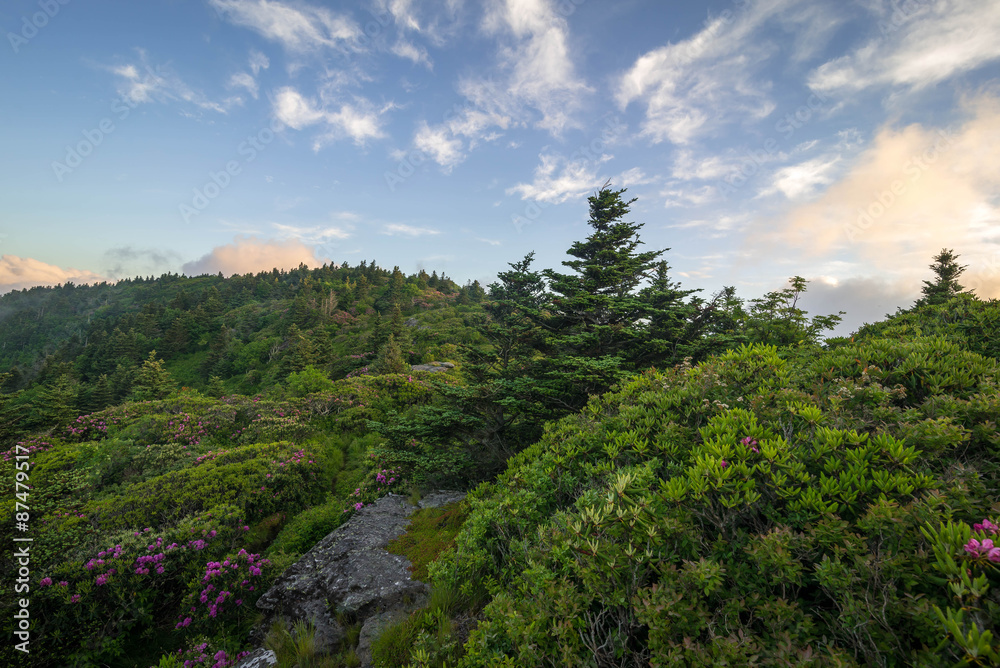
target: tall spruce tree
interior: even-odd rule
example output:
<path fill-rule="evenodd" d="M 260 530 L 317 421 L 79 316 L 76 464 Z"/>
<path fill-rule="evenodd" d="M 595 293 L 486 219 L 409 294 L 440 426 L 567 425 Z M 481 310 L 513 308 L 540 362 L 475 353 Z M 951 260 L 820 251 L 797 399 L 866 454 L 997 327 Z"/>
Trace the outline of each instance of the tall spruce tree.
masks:
<path fill-rule="evenodd" d="M 132 398 L 137 401 L 154 400 L 166 398 L 176 387 L 171 376 L 164 367 L 164 361 L 156 359 L 156 351 L 152 350 L 138 372 L 132 391 Z"/>
<path fill-rule="evenodd" d="M 942 249 L 934 258 L 934 263 L 929 265 L 936 276 L 935 281 L 925 281 L 922 289 L 923 297 L 916 302 L 915 306 L 933 305 L 942 304 L 963 291 L 965 287 L 958 283 L 958 279 L 967 267 L 957 264 L 958 256 L 950 249 Z"/>
<path fill-rule="evenodd" d="M 583 241 L 574 242 L 567 253 L 575 259 L 562 262 L 573 272 L 564 274 L 551 270 L 544 271 L 551 291 L 548 316 L 545 323 L 550 332 L 546 347 L 549 354 L 547 377 L 551 401 L 568 410 L 578 409 L 586 402 L 588 395 L 604 392 L 615 382 L 636 368 L 638 362 L 643 359 L 644 331 L 657 310 L 656 300 L 640 295 L 640 287 L 654 277 L 660 257 L 668 249 L 639 252 L 639 232 L 644 225 L 624 220 L 635 200 L 623 200 L 625 189 L 613 190 L 606 184 L 598 193 L 588 199 L 590 207 L 589 224 L 594 231 Z"/>

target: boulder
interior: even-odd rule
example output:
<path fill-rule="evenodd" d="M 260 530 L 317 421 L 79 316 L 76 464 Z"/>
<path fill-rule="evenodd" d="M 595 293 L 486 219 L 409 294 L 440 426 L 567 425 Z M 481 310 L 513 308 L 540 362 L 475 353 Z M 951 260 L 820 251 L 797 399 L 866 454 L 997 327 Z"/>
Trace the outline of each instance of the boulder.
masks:
<path fill-rule="evenodd" d="M 273 651 L 261 648 L 258 648 L 245 657 L 237 663 L 237 668 L 266 668 L 270 666 L 275 666 L 278 662 L 277 657 Z"/>
<path fill-rule="evenodd" d="M 440 362 L 435 361 L 424 364 L 411 365 L 411 371 L 421 371 L 440 372 L 444 372 L 455 367 L 454 363 L 446 362 Z"/>
<path fill-rule="evenodd" d="M 391 494 L 357 511 L 349 521 L 328 535 L 281 575 L 257 602 L 257 607 L 264 612 L 265 618 L 257 628 L 256 637 L 261 640 L 273 622 L 280 617 L 292 624 L 300 620 L 311 620 L 316 629 L 317 650 L 335 652 L 346 633 L 337 617 L 341 615 L 363 625 L 357 651 L 363 666 L 368 666 L 371 641 L 387 626 L 426 604 L 429 596 L 429 585 L 411 578 L 410 563 L 405 557 L 388 553 L 385 548 L 390 541 L 405 532 L 411 514 L 417 509 L 402 496 Z M 420 508 L 439 506 L 462 499 L 465 495 L 457 492 L 435 492 L 424 497 L 419 504 Z"/>

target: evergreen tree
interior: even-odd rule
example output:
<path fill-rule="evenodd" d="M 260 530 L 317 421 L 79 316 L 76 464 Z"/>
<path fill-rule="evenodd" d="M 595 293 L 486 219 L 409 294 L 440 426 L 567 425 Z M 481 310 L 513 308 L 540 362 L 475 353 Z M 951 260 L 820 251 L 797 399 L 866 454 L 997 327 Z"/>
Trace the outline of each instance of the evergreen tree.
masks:
<path fill-rule="evenodd" d="M 210 375 L 206 390 L 206 394 L 211 397 L 218 398 L 224 396 L 226 393 L 225 387 L 220 377 L 215 375 Z"/>
<path fill-rule="evenodd" d="M 20 432 L 18 425 L 22 421 L 24 416 L 23 412 L 17 404 L 22 390 L 12 394 L 0 393 L 0 444 L 6 443 L 10 439 L 15 438 Z M 0 378 L 0 388 L 7 386 L 12 380 L 12 373 L 1 373 Z"/>
<path fill-rule="evenodd" d="M 487 460 L 496 466 L 539 437 L 542 423 L 553 415 L 547 405 L 545 388 L 540 381 L 540 350 L 546 334 L 540 325 L 547 298 L 543 273 L 531 269 L 535 253 L 529 253 L 519 262 L 509 264 L 510 270 L 498 274 L 498 282 L 490 284 L 483 307 L 484 315 L 477 325 L 478 332 L 490 343 L 486 350 L 466 349 L 470 361 L 465 368 L 472 381 L 467 392 L 457 392 L 454 408 L 477 418 L 464 424 L 475 428 L 468 434 L 485 453 Z"/>
<path fill-rule="evenodd" d="M 613 190 L 606 185 L 598 193 L 589 198 L 591 235 L 584 241 L 575 242 L 567 252 L 575 258 L 561 263 L 574 272 L 565 274 L 550 270 L 544 272 L 549 281 L 551 314 L 545 324 L 552 332 L 548 339 L 550 369 L 547 376 L 560 389 L 550 398 L 566 410 L 576 410 L 586 402 L 588 395 L 603 392 L 634 367 L 643 354 L 641 350 L 643 328 L 655 310 L 649 299 L 643 299 L 637 289 L 649 278 L 665 250 L 639 252 L 639 232 L 644 225 L 624 221 L 635 199 L 626 201 L 621 197 L 625 190 Z"/>
<path fill-rule="evenodd" d="M 666 367 L 679 363 L 686 357 L 702 358 L 701 343 L 706 325 L 704 305 L 700 299 L 695 298 L 685 301 L 690 295 L 701 291 L 696 289 L 684 290 L 669 277 L 670 268 L 666 261 L 656 263 L 654 274 L 649 284 L 639 292 L 639 298 L 647 308 L 646 324 L 643 328 L 643 341 L 631 350 L 628 358 L 631 366 L 636 369 L 646 366 Z"/>
<path fill-rule="evenodd" d="M 81 408 L 87 412 L 91 413 L 102 410 L 114 403 L 114 395 L 110 380 L 107 374 L 101 374 L 95 382 L 91 384 L 90 390 L 86 397 L 86 402 Z"/>
<path fill-rule="evenodd" d="M 169 373 L 165 370 L 163 361 L 156 358 L 156 351 L 152 350 L 139 370 L 132 388 L 132 399 L 136 401 L 156 400 L 165 398 L 176 388 L 175 384 Z"/>
<path fill-rule="evenodd" d="M 761 298 L 750 300 L 751 308 L 744 325 L 751 342 L 765 343 L 777 346 L 790 346 L 800 342 L 817 342 L 818 336 L 822 329 L 834 327 L 840 320 L 839 316 L 828 316 L 815 318 L 815 323 L 810 323 L 805 311 L 798 307 L 799 298 L 806 290 L 807 281 L 798 275 L 789 279 L 789 287 L 768 293 Z M 833 318 L 832 322 L 826 323 L 825 318 Z"/>
<path fill-rule="evenodd" d="M 963 291 L 965 287 L 958 283 L 959 276 L 968 268 L 957 263 L 958 257 L 951 249 L 942 249 L 934 258 L 934 262 L 930 267 L 936 276 L 935 281 L 925 281 L 922 289 L 923 297 L 916 302 L 915 306 L 933 305 L 942 304 Z"/>
<path fill-rule="evenodd" d="M 394 336 L 390 334 L 386 342 L 379 351 L 376 361 L 374 362 L 372 370 L 376 373 L 380 374 L 405 373 L 410 370 L 410 366 L 405 361 L 400 347 Z"/>
<path fill-rule="evenodd" d="M 62 374 L 51 384 L 44 386 L 38 394 L 35 402 L 33 402 L 32 419 L 33 426 L 43 428 L 59 426 L 64 426 L 74 419 L 78 413 L 76 404 L 77 394 L 77 382 L 68 374 Z"/>

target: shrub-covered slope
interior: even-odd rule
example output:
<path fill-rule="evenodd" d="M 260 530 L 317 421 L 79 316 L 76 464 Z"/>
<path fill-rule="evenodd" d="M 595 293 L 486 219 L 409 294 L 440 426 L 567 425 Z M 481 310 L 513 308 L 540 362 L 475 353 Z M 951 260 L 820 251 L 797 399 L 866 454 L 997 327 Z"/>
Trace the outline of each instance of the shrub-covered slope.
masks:
<path fill-rule="evenodd" d="M 472 494 L 472 511 L 453 550 L 431 567 L 436 582 L 488 603 L 464 650 L 463 666 L 792 665 L 948 665 L 975 657 L 988 664 L 1000 660 L 989 632 L 1000 622 L 996 588 L 1000 550 L 991 552 L 997 499 L 1000 400 L 997 363 L 939 337 L 905 340 L 878 339 L 784 359 L 770 346 L 743 347 L 696 366 L 643 375 L 589 404 L 582 413 L 548 426 L 541 441 L 513 459 L 504 475 Z"/>

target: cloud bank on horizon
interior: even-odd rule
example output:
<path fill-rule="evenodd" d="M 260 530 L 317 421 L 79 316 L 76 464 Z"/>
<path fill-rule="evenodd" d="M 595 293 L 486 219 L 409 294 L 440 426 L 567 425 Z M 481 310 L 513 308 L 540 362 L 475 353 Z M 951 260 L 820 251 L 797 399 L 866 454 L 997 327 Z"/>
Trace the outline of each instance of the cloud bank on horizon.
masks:
<path fill-rule="evenodd" d="M 16 0 L 0 16 L 12 35 L 3 77 L 21 95 L 0 102 L 7 155 L 0 169 L 4 206 L 0 293 L 36 284 L 94 280 L 150 271 L 243 273 L 367 257 L 411 271 L 434 261 L 455 278 L 487 280 L 532 249 L 545 266 L 557 266 L 566 247 L 587 234 L 585 197 L 609 179 L 639 199 L 633 210 L 647 246 L 662 248 L 683 284 L 711 292 L 730 284 L 749 297 L 777 288 L 796 273 L 813 281 L 805 304 L 812 312 L 846 310 L 851 327 L 875 319 L 916 298 L 934 252 L 953 247 L 969 267 L 964 282 L 985 297 L 1000 296 L 1000 86 L 1000 4 L 971 0 L 715 0 L 696 7 L 677 1 L 640 0 L 610 6 L 590 0 L 375 0 L 363 3 L 269 0 L 212 0 L 178 3 L 68 5 L 35 31 L 27 30 L 37 5 Z M 86 20 L 88 40 L 76 29 Z"/>

